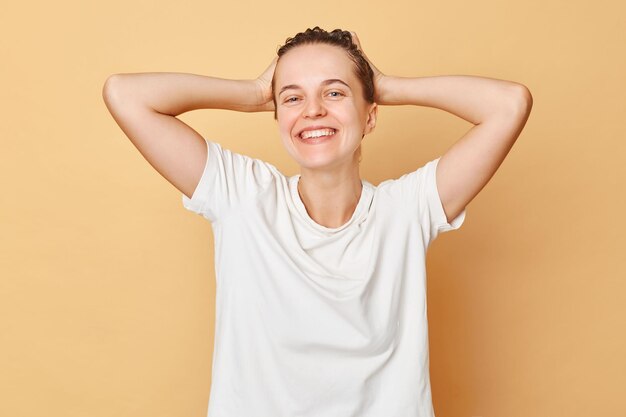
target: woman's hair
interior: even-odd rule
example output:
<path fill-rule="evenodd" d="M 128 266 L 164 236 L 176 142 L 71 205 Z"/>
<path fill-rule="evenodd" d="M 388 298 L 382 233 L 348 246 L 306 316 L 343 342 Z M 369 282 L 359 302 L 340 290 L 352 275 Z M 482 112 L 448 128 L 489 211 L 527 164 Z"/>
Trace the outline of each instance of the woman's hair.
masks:
<path fill-rule="evenodd" d="M 374 87 L 373 72 L 368 62 L 364 57 L 354 42 L 353 44 L 351 33 L 340 29 L 336 29 L 330 32 L 322 29 L 317 26 L 312 29 L 308 29 L 295 35 L 294 37 L 287 38 L 286 43 L 277 50 L 278 62 L 282 56 L 290 50 L 298 46 L 308 44 L 327 44 L 337 46 L 343 49 L 348 54 L 349 58 L 353 61 L 355 74 L 361 83 L 365 100 L 369 103 L 374 103 Z M 276 98 L 274 92 L 274 86 L 275 82 L 273 76 L 271 84 L 272 98 L 274 102 L 274 118 L 277 119 L 277 107 Z"/>

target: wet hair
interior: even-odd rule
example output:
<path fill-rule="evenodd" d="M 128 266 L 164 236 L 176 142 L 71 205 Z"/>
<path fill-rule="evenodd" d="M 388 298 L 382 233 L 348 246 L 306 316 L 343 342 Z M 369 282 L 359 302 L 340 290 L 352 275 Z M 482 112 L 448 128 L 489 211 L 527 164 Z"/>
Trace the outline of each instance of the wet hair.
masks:
<path fill-rule="evenodd" d="M 290 50 L 300 45 L 313 44 L 324 44 L 333 45 L 342 48 L 353 62 L 355 74 L 361 83 L 363 92 L 364 98 L 368 103 L 374 103 L 374 74 L 368 62 L 352 39 L 351 32 L 338 29 L 329 32 L 316 26 L 299 33 L 293 37 L 287 38 L 285 44 L 280 47 L 277 52 L 278 57 L 277 66 L 281 57 Z M 275 80 L 273 75 L 271 83 L 272 98 L 274 103 L 274 118 L 277 119 L 277 104 L 274 89 Z"/>

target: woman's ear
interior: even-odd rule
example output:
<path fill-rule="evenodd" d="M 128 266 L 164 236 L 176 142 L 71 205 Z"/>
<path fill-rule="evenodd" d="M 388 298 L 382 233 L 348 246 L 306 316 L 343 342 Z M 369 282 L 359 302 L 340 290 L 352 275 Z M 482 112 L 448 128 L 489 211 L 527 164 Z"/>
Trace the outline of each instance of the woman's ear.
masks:
<path fill-rule="evenodd" d="M 368 134 L 373 130 L 376 125 L 377 117 L 378 106 L 375 102 L 369 105 L 369 106 L 366 124 L 364 132 L 364 134 Z"/>

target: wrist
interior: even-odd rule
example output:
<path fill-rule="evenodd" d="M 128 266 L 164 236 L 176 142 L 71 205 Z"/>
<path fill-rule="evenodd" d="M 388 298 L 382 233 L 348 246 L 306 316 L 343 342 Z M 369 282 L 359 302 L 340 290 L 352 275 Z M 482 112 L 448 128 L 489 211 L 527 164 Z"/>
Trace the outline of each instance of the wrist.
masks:
<path fill-rule="evenodd" d="M 270 85 L 268 85 L 266 81 L 261 79 L 256 79 L 252 80 L 249 80 L 250 86 L 252 90 L 252 94 L 249 95 L 255 99 L 253 105 L 258 106 L 263 106 L 272 101 L 271 91 Z"/>
<path fill-rule="evenodd" d="M 383 74 L 379 74 L 375 79 L 375 100 L 377 104 L 382 105 L 386 105 L 391 104 L 389 90 L 390 92 L 390 83 L 393 84 L 392 76 L 387 76 Z"/>

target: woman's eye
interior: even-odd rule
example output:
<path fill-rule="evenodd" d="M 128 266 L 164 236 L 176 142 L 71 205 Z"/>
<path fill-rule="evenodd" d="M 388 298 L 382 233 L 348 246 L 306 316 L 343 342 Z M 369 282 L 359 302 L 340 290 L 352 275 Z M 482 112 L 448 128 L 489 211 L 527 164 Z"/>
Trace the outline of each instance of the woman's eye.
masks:
<path fill-rule="evenodd" d="M 285 100 L 286 103 L 292 103 L 297 101 L 299 99 L 296 97 L 290 97 Z"/>
<path fill-rule="evenodd" d="M 333 91 L 329 92 L 329 94 L 331 97 L 338 97 L 343 96 L 343 93 L 342 93 L 338 91 Z"/>

